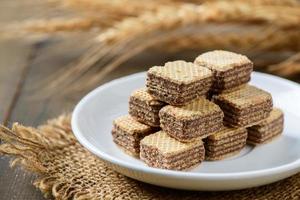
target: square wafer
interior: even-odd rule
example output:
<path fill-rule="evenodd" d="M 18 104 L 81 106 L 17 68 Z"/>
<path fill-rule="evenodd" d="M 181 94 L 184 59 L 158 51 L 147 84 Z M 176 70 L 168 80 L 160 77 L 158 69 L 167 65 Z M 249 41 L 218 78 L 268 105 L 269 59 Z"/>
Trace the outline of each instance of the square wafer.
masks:
<path fill-rule="evenodd" d="M 227 90 L 227 91 L 234 88 L 244 84 L 250 81 L 251 75 L 252 70 L 253 72 L 253 64 L 246 56 L 228 51 L 218 50 L 207 52 L 200 55 L 195 59 L 194 63 L 200 66 L 204 66 L 213 71 L 214 78 L 213 83 L 211 90 L 216 93 L 220 93 Z"/>
<path fill-rule="evenodd" d="M 164 102 L 157 100 L 151 95 L 148 93 L 146 88 L 142 88 L 133 92 L 130 97 L 129 102 L 129 114 L 133 117 L 138 121 L 153 127 L 158 127 L 160 126 L 159 115 L 159 111 L 165 104 Z"/>
<path fill-rule="evenodd" d="M 180 142 L 173 138 L 163 131 L 158 132 L 148 136 L 141 140 L 140 147 L 141 148 L 140 153 L 140 158 L 148 165 L 152 167 L 160 168 L 165 169 L 179 170 L 183 170 L 188 169 L 202 162 L 204 158 L 205 153 L 203 144 L 201 140 L 198 140 L 191 143 L 184 143 Z"/>
<path fill-rule="evenodd" d="M 139 144 L 141 139 L 146 136 L 150 134 L 156 132 L 149 126 L 141 123 L 135 120 L 135 119 L 128 115 L 124 116 L 122 116 L 118 118 L 113 121 L 113 127 L 112 131 L 113 141 L 123 149 L 124 151 L 130 155 L 135 156 L 139 156 L 139 151 L 140 149 Z"/>
<path fill-rule="evenodd" d="M 184 106 L 179 107 L 168 105 L 161 109 L 159 113 L 160 118 L 161 128 L 172 137 L 173 137 L 182 142 L 190 142 L 194 140 L 204 138 L 217 131 L 221 129 L 224 115 L 222 111 L 219 106 L 202 97 L 195 100 Z"/>
<path fill-rule="evenodd" d="M 212 97 L 213 102 L 219 105 L 223 111 L 225 115 L 224 120 L 225 124 L 232 127 L 242 127 L 254 125 L 258 123 L 262 120 L 269 116 L 273 105 L 272 98 L 271 94 L 263 90 L 251 85 L 248 85 L 243 88 L 239 90 L 228 93 L 216 95 Z"/>
<path fill-rule="evenodd" d="M 241 127 L 239 128 L 232 128 L 224 126 L 221 130 L 206 138 L 204 141 L 206 155 L 205 156 L 205 160 L 211 160 L 209 161 L 217 160 L 221 160 L 237 154 L 245 147 L 247 138 L 247 132 L 246 128 Z"/>
<path fill-rule="evenodd" d="M 276 137 L 282 134 L 284 125 L 284 116 L 283 112 L 279 109 L 278 108 L 274 108 L 271 112 L 269 117 L 265 119 L 260 123 L 251 127 L 248 128 L 248 136 L 247 143 L 250 144 L 256 145 L 263 144 L 267 143 L 271 141 Z"/>
<path fill-rule="evenodd" d="M 165 66 L 157 66 L 150 68 L 147 74 L 147 81 L 146 85 L 149 93 L 157 99 L 161 101 L 166 102 L 172 105 L 183 105 L 196 98 L 207 94 L 212 84 L 212 72 L 208 69 L 204 67 L 198 66 L 192 63 L 179 60 L 180 61 L 175 61 L 166 63 Z"/>

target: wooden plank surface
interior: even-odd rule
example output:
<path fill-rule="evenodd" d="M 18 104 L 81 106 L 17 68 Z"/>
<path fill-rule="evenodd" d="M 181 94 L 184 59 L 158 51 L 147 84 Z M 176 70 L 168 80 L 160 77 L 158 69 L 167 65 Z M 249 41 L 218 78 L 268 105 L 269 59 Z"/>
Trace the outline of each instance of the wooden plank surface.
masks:
<path fill-rule="evenodd" d="M 32 52 L 31 45 L 13 40 L 7 41 L 1 41 L 0 44 L 0 103 L 0 121 L 5 122 L 9 116 L 10 110 L 14 105 L 15 99 L 18 95 L 18 92 L 21 88 L 22 82 L 24 78 L 28 67 L 27 62 L 30 58 Z"/>
<path fill-rule="evenodd" d="M 1 41 L 0 44 L 0 111 L 0 122 L 6 124 L 10 120 L 12 111 L 17 103 L 23 88 L 24 82 L 27 76 L 31 60 L 34 59 L 34 49 L 32 48 L 32 44 L 25 42 L 12 40 L 8 41 Z M 0 199 L 5 199 L 9 200 L 18 199 L 22 199 L 23 195 L 27 199 L 42 199 L 42 195 L 33 187 L 32 182 L 34 177 L 33 175 L 18 168 L 12 169 L 9 166 L 9 159 L 6 157 L 0 157 Z"/>
<path fill-rule="evenodd" d="M 11 108 L 7 113 L 5 118 L 10 122 L 18 121 L 29 126 L 35 126 L 45 121 L 50 118 L 58 115 L 65 110 L 71 110 L 71 105 L 73 106 L 77 99 L 73 99 L 68 96 L 61 95 L 60 98 L 52 97 L 50 99 L 38 98 L 32 98 L 33 95 L 42 96 L 47 91 L 32 91 L 32 88 L 38 84 L 38 80 L 43 80 L 50 74 L 58 69 L 63 67 L 72 60 L 82 53 L 82 49 L 77 51 L 75 50 L 66 56 L 57 49 L 67 49 L 61 47 L 70 45 L 68 43 L 52 42 L 43 44 L 43 43 L 33 45 L 31 56 L 30 56 L 22 63 L 27 63 L 26 70 L 22 68 L 16 74 L 21 73 L 21 84 L 23 84 L 14 90 L 19 90 L 17 97 L 12 101 L 12 98 L 7 100 L 13 102 Z M 35 177 L 33 174 L 27 173 L 19 168 L 13 169 L 9 169 L 8 158 L 1 157 L 0 164 L 0 196 L 4 199 L 44 199 L 41 193 L 35 189 L 32 183 Z M 5 76 L 12 78 L 16 75 L 14 73 L 10 74 L 6 73 Z M 11 88 L 9 82 L 3 85 L 8 89 Z M 16 59 L 19 55 L 13 55 L 17 57 L 9 58 L 12 60 Z M 8 67 L 0 66 L 1 69 Z"/>

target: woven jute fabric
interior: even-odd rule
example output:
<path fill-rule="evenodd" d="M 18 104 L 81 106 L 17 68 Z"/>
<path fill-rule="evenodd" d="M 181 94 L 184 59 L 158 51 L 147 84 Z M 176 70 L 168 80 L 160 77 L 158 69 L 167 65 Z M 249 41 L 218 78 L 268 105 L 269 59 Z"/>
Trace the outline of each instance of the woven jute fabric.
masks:
<path fill-rule="evenodd" d="M 224 192 L 198 192 L 169 189 L 142 183 L 126 177 L 108 168 L 105 163 L 84 149 L 76 140 L 71 130 L 70 123 L 70 116 L 63 115 L 37 128 L 26 127 L 18 124 L 14 124 L 11 130 L 1 126 L 0 133 L 0 137 L 3 141 L 0 147 L 0 152 L 12 157 L 11 163 L 12 167 L 18 164 L 31 171 L 39 175 L 37 180 L 35 180 L 34 185 L 41 190 L 45 197 L 59 199 L 159 199 L 204 199 L 209 200 L 213 199 L 248 200 L 256 199 L 281 200 L 300 199 L 300 173 L 282 181 L 265 186 L 256 188 L 236 191 Z"/>

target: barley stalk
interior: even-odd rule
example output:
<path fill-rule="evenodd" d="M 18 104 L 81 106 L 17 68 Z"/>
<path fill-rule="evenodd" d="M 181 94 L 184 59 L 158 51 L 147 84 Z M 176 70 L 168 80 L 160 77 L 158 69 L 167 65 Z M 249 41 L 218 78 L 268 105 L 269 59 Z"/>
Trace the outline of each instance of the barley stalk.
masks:
<path fill-rule="evenodd" d="M 191 49 L 195 46 L 189 46 L 193 41 L 198 51 L 213 48 L 234 49 L 239 52 L 243 52 L 247 54 L 264 53 L 273 49 L 276 43 L 272 42 L 272 38 L 276 40 L 277 34 L 281 35 L 281 33 L 271 27 L 264 31 L 258 27 L 253 28 L 253 31 L 247 30 L 247 34 L 240 34 L 239 30 L 244 28 L 243 26 L 238 28 L 236 32 L 228 32 L 227 34 L 219 32 L 196 34 L 196 37 L 192 37 L 194 32 L 192 29 L 187 29 L 181 30 L 160 32 L 149 35 L 127 40 L 126 42 L 110 44 L 106 44 L 102 43 L 99 47 L 95 46 L 81 59 L 79 63 L 75 65 L 71 65 L 66 69 L 66 73 L 59 72 L 44 83 L 48 91 L 52 91 L 59 86 L 60 87 L 66 87 L 66 91 L 82 90 L 83 89 L 90 88 L 96 84 L 109 73 L 119 66 L 121 64 L 142 51 L 150 47 L 158 47 L 169 42 L 175 41 L 188 41 L 185 49 Z M 82 74 L 92 70 L 99 67 L 100 71 L 92 73 L 93 75 L 83 77 Z M 300 31 L 294 33 L 292 32 L 286 35 L 290 40 L 292 36 L 296 36 L 299 41 L 300 39 Z M 282 42 L 281 46 L 282 49 L 289 49 L 290 42 L 286 44 Z M 270 39 L 269 43 L 274 45 L 270 47 L 262 42 L 262 41 Z M 255 37 L 259 31 L 261 35 L 260 37 Z M 181 42 L 180 45 L 180 49 L 184 49 Z M 199 41 L 198 35 L 202 35 Z"/>
<path fill-rule="evenodd" d="M 299 75 L 300 73 L 300 53 L 298 53 L 292 56 L 288 59 L 280 63 L 274 65 L 268 66 L 267 71 L 268 71 L 275 74 L 286 77 L 290 77 L 292 76 Z"/>
<path fill-rule="evenodd" d="M 14 24 L 8 27 L 5 32 L 1 31 L 1 35 L 15 36 L 20 35 L 24 36 L 29 33 L 52 34 L 59 32 L 73 32 L 80 31 L 84 32 L 94 29 L 100 33 L 94 45 L 76 62 L 52 75 L 42 84 L 43 88 L 52 91 L 59 87 L 71 91 L 91 88 L 109 73 L 134 56 L 149 48 L 173 53 L 185 50 L 204 51 L 208 49 L 224 49 L 233 50 L 247 54 L 253 58 L 256 63 L 261 62 L 265 65 L 271 62 L 261 55 L 278 55 L 270 61 L 276 62 L 280 61 L 288 55 L 295 54 L 290 58 L 277 64 L 273 63 L 266 69 L 273 73 L 287 77 L 300 73 L 299 55 L 300 47 L 300 10 L 299 1 L 295 0 L 244 0 L 222 1 L 186 0 L 182 1 L 166 0 L 143 1 L 135 0 L 65 0 L 61 1 L 51 0 L 52 5 L 62 4 L 67 9 L 78 11 L 74 17 L 66 17 L 32 20 Z"/>
<path fill-rule="evenodd" d="M 211 24 L 206 26 L 202 26 L 201 31 L 199 31 L 199 28 L 186 35 L 186 37 L 174 38 L 170 38 L 157 46 L 157 50 L 161 49 L 172 52 L 181 51 L 184 49 L 195 49 L 193 50 L 224 48 L 225 49 L 236 49 L 243 52 L 254 51 L 300 51 L 300 29 L 294 29 L 288 30 L 276 28 L 272 26 L 262 26 L 238 25 L 234 24 L 228 25 L 216 25 L 212 26 Z"/>
<path fill-rule="evenodd" d="M 243 23 L 266 23 L 287 28 L 291 28 L 299 26 L 300 20 L 300 7 L 273 6 L 253 5 L 242 3 L 231 4 L 230 2 L 225 2 L 221 1 L 221 2 L 202 4 L 204 5 L 184 5 L 178 8 L 162 7 L 155 13 L 147 13 L 135 18 L 128 18 L 101 34 L 98 38 L 100 42 L 116 42 L 126 37 L 136 37 L 137 35 L 146 34 L 152 31 L 159 30 L 174 29 L 183 26 L 194 24 L 198 24 L 210 22 L 225 23 L 230 23 L 234 22 Z"/>
<path fill-rule="evenodd" d="M 176 2 L 169 0 L 154 0 L 145 2 L 138 0 L 113 0 L 115 1 L 107 0 L 64 0 L 63 3 L 64 7 L 69 7 L 77 9 L 89 15 L 98 15 L 100 9 L 103 13 L 103 11 L 107 13 L 112 13 L 123 16 L 129 16 L 134 17 L 132 16 L 137 16 L 146 12 L 149 12 L 157 10 L 160 6 L 176 6 L 182 4 L 181 2 Z"/>
<path fill-rule="evenodd" d="M 160 20 L 164 15 L 169 19 L 172 14 L 175 18 L 173 22 L 169 20 L 164 23 L 160 22 L 162 28 L 178 23 L 179 24 L 183 22 L 179 15 L 186 17 L 189 11 L 195 18 L 195 13 L 198 13 L 199 22 L 205 22 L 212 20 L 220 22 L 228 20 L 234 20 L 242 22 L 249 22 L 257 20 L 265 20 L 274 21 L 286 26 L 291 26 L 299 22 L 299 2 L 295 0 L 248 0 L 222 1 L 218 2 L 214 1 L 192 1 L 196 4 L 191 4 L 186 1 L 175 2 L 171 0 L 164 0 L 160 1 L 156 0 L 145 3 L 137 0 L 117 0 L 113 1 L 107 0 L 71 0 L 57 1 L 53 1 L 62 4 L 73 9 L 77 7 L 89 15 L 70 18 L 63 18 L 65 17 L 34 20 L 30 20 L 23 22 L 14 24 L 4 28 L 1 35 L 14 35 L 25 36 L 27 32 L 40 33 L 48 33 L 82 31 L 86 31 L 91 29 L 100 27 L 102 31 L 106 28 L 113 27 L 116 22 L 124 19 L 123 22 L 117 25 L 112 29 L 107 31 L 102 37 L 109 35 L 112 39 L 118 37 L 122 37 L 122 33 L 129 31 L 125 30 L 121 27 L 134 22 L 133 26 L 139 23 L 147 23 L 150 21 L 155 22 L 155 17 Z M 142 26 L 130 27 L 137 35 L 137 29 Z M 184 21 L 189 21 L 193 23 L 190 16 Z M 203 17 L 201 21 L 200 15 L 204 14 L 207 18 Z M 209 2 L 202 5 L 196 5 L 203 2 Z M 209 16 L 211 12 L 212 16 Z M 154 25 L 150 23 L 149 25 Z"/>
<path fill-rule="evenodd" d="M 25 34 L 29 32 L 42 33 L 52 33 L 61 32 L 82 31 L 86 31 L 91 29 L 92 28 L 102 28 L 110 26 L 113 21 L 108 21 L 90 17 L 88 18 L 81 18 L 75 17 L 77 18 L 72 18 L 68 19 L 64 18 L 54 18 L 50 20 L 44 21 L 46 20 L 30 20 L 25 22 L 27 23 L 16 23 L 9 26 L 4 29 L 3 31 L 9 33 L 15 33 L 20 35 Z"/>
<path fill-rule="evenodd" d="M 72 18 L 56 18 L 33 20 L 26 21 L 9 26 L 8 30 L 15 32 L 9 32 L 10 33 L 20 35 L 21 31 L 23 37 L 27 32 L 50 33 L 66 31 L 66 32 L 75 31 L 85 31 L 94 28 L 105 28 L 114 26 L 114 23 L 123 19 L 135 17 L 139 17 L 145 13 L 150 15 L 158 13 L 163 13 L 165 9 L 169 9 L 173 10 L 175 15 L 177 10 L 183 7 L 198 6 L 197 4 L 205 2 L 210 2 L 203 5 L 210 7 L 227 7 L 234 4 L 242 4 L 250 6 L 255 6 L 258 11 L 260 11 L 259 7 L 271 5 L 271 7 L 276 7 L 273 11 L 270 7 L 267 13 L 261 13 L 265 16 L 268 13 L 270 19 L 273 18 L 272 12 L 275 18 L 282 17 L 286 17 L 285 13 L 294 14 L 287 11 L 286 8 L 299 7 L 299 2 L 295 0 L 243 0 L 245 1 L 238 0 L 217 2 L 212 0 L 208 1 L 187 1 L 157 0 L 145 3 L 137 0 L 117 0 L 113 1 L 109 0 L 66 0 L 62 1 L 50 0 L 48 2 L 59 4 L 61 4 L 70 9 L 78 8 L 86 15 Z M 244 6 L 244 10 L 239 11 L 246 11 L 249 9 Z M 283 5 L 285 9 L 280 9 Z M 258 12 L 257 15 L 259 18 L 260 13 Z M 196 4 L 190 4 L 189 2 L 192 2 Z M 282 24 L 286 23 L 284 20 Z"/>
<path fill-rule="evenodd" d="M 263 27 L 268 27 L 260 35 L 259 37 L 254 34 L 242 37 L 238 31 L 233 32 L 226 37 L 222 34 L 221 38 L 218 33 L 202 35 L 202 39 L 196 38 L 199 43 L 205 41 L 207 45 L 217 44 L 220 47 L 230 45 L 234 47 L 240 46 L 241 50 L 246 49 L 272 50 L 276 49 L 299 50 L 299 42 L 290 42 L 293 41 L 299 41 L 299 28 L 300 16 L 299 7 L 293 7 L 278 5 L 268 5 L 240 3 L 232 4 L 229 2 L 214 2 L 198 6 L 185 4 L 177 8 L 165 6 L 161 6 L 156 12 L 143 14 L 139 17 L 127 18 L 98 36 L 98 42 L 105 48 L 110 50 L 110 58 L 105 60 L 109 61 L 104 63 L 105 57 L 101 54 L 91 54 L 96 51 L 93 49 L 85 55 L 84 59 L 70 69 L 62 79 L 56 81 L 47 87 L 53 88 L 63 85 L 70 86 L 74 88 L 80 88 L 93 85 L 107 74 L 113 70 L 120 64 L 140 52 L 149 47 L 159 44 L 158 42 L 152 42 L 145 44 L 139 41 L 160 41 L 160 43 L 167 41 L 183 41 L 181 37 L 175 39 L 171 37 L 172 33 L 189 26 L 195 26 L 199 29 L 208 24 L 215 23 L 243 25 L 248 24 L 252 24 Z M 100 61 L 101 70 L 88 81 L 81 81 L 86 84 L 69 84 L 81 76 L 82 70 L 88 71 L 92 69 L 94 64 Z M 117 50 L 113 50 L 116 45 L 122 46 L 126 47 L 123 51 Z M 178 48 L 182 48 L 184 42 L 180 43 Z M 276 34 L 280 31 L 286 34 Z M 128 52 L 121 56 L 122 52 Z M 160 37 L 165 39 L 156 39 Z M 67 84 L 65 80 L 69 80 Z"/>

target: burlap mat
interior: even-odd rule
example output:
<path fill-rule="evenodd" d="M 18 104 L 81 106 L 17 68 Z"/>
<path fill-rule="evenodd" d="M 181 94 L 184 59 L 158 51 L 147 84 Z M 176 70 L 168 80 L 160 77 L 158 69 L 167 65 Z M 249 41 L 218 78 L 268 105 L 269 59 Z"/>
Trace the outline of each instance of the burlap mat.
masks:
<path fill-rule="evenodd" d="M 50 121 L 45 125 L 41 126 L 36 129 L 14 124 L 12 130 L 1 127 L 0 132 L 0 137 L 4 142 L 0 147 L 0 152 L 15 158 L 11 161 L 12 166 L 19 164 L 29 170 L 39 174 L 39 178 L 35 180 L 34 185 L 39 188 L 46 197 L 54 197 L 57 199 L 173 199 L 204 199 L 208 200 L 215 199 L 267 199 L 272 200 L 276 199 L 281 200 L 300 199 L 300 173 L 292 177 L 276 183 L 256 188 L 244 190 L 227 192 L 196 192 L 175 190 L 154 186 L 136 181 L 126 177 L 111 170 L 100 160 L 87 151 L 77 142 L 72 133 L 70 126 L 70 116 L 61 116 L 58 118 Z"/>

